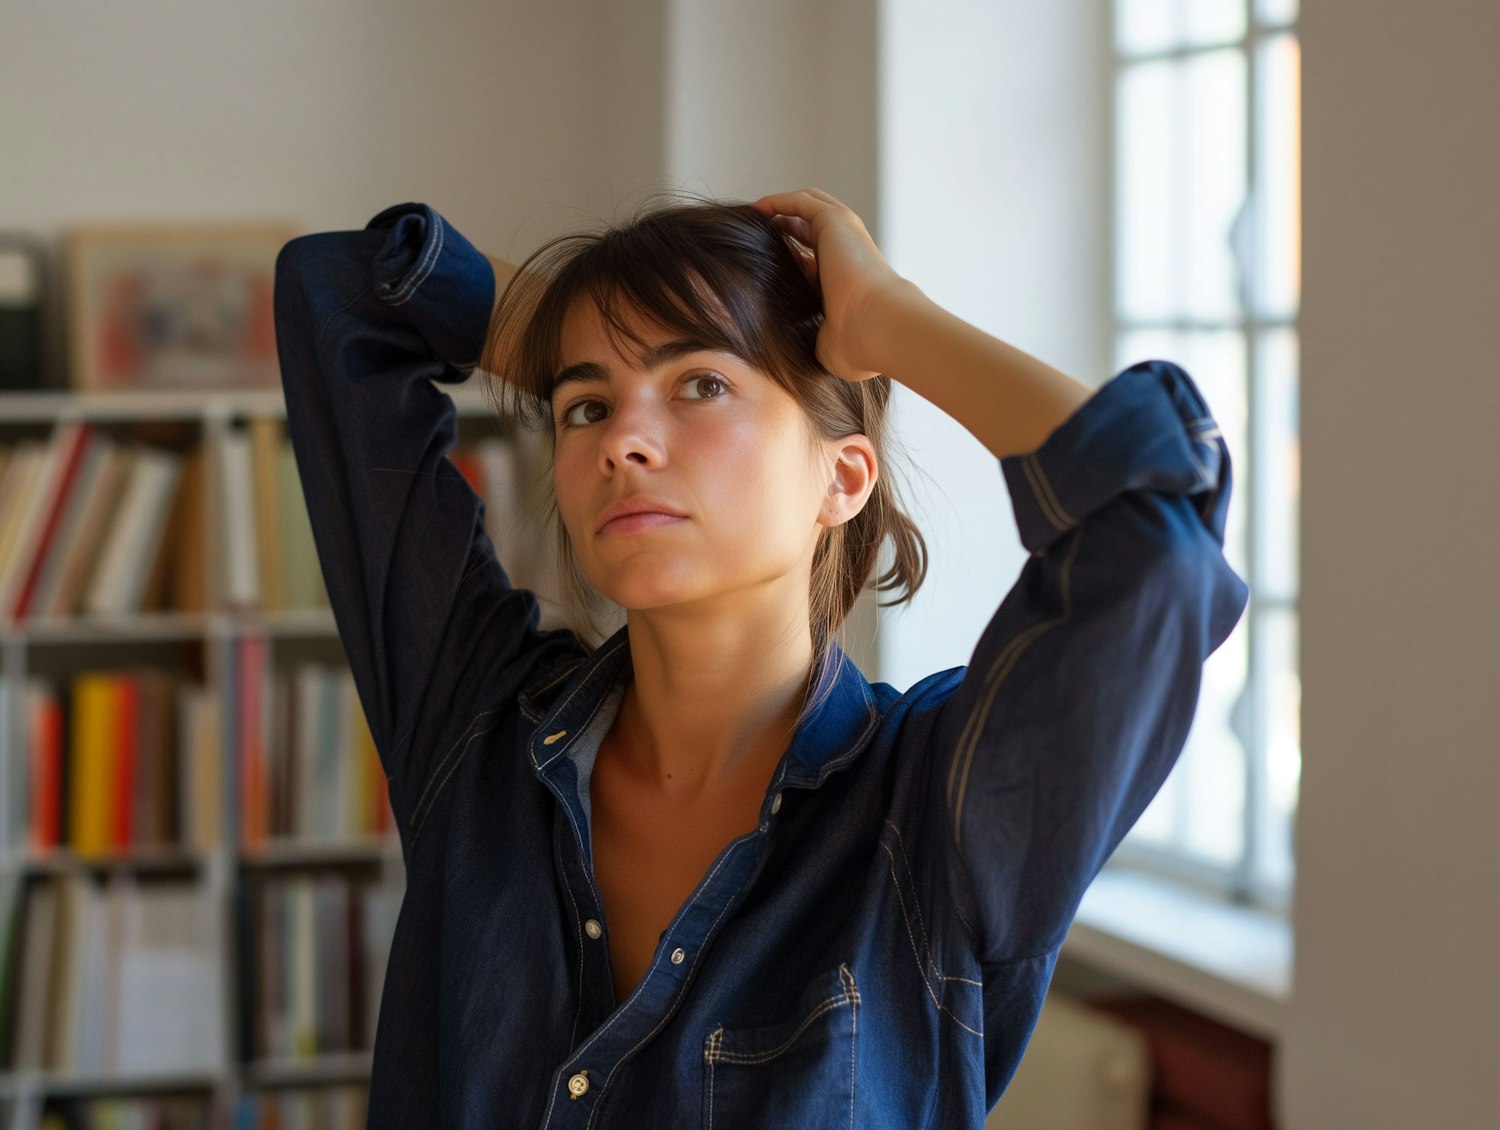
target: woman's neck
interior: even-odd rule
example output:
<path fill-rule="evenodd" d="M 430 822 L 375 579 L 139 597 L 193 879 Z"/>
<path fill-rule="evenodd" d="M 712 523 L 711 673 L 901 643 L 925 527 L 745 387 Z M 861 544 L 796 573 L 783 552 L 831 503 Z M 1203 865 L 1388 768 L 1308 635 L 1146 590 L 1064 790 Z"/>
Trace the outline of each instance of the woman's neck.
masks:
<path fill-rule="evenodd" d="M 633 670 L 611 733 L 615 754 L 624 760 L 623 767 L 641 782 L 677 800 L 743 788 L 749 780 L 763 784 L 789 744 L 806 695 L 813 653 L 810 631 L 803 617 L 799 630 L 789 625 L 773 633 L 762 628 L 720 633 L 716 639 L 700 628 L 688 632 L 684 623 L 669 624 L 634 613 L 628 634 Z"/>

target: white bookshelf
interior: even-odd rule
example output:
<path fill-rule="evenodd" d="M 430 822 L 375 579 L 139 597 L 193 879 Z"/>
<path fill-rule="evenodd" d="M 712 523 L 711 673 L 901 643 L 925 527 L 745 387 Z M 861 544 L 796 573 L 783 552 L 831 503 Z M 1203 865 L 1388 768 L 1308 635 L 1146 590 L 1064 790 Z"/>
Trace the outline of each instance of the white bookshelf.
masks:
<path fill-rule="evenodd" d="M 229 1128 L 240 1096 L 268 1088 L 368 1085 L 370 1049 L 243 1063 L 239 1059 L 240 997 L 236 899 L 257 874 L 335 871 L 375 885 L 398 897 L 406 879 L 394 828 L 387 835 L 335 840 L 273 839 L 259 849 L 246 849 L 236 841 L 237 769 L 226 752 L 221 759 L 224 840 L 212 852 L 145 846 L 107 859 L 83 858 L 64 850 L 39 859 L 24 846 L 23 828 L 12 827 L 26 746 L 23 693 L 29 677 L 40 675 L 63 685 L 75 672 L 139 664 L 197 668 L 227 717 L 226 659 L 235 640 L 248 633 L 266 636 L 271 672 L 307 659 L 348 668 L 331 611 L 221 611 L 224 578 L 217 460 L 209 459 L 205 484 L 208 612 L 148 612 L 130 616 L 0 619 L 0 875 L 26 883 L 75 873 L 99 882 L 120 871 L 145 880 L 189 883 L 212 907 L 222 1000 L 221 1069 L 170 1071 L 142 1075 L 0 1070 L 0 1102 L 10 1109 L 9 1130 L 33 1130 L 47 1101 L 56 1096 L 196 1095 L 213 1111 L 211 1126 Z M 63 421 L 86 420 L 119 437 L 187 450 L 202 444 L 215 451 L 227 428 L 242 418 L 286 417 L 282 392 L 273 389 L 216 392 L 169 391 L 0 393 L 0 443 L 8 447 L 25 438 L 45 438 Z M 463 385 L 440 384 L 459 411 L 459 448 L 488 435 L 507 434 L 484 391 L 473 381 Z M 20 975 L 25 945 L 19 930 L 13 942 L 13 969 Z M 21 988 L 17 976 L 8 1002 L 15 1013 Z M 14 1015 L 0 1018 L 11 1027 L 10 1052 L 15 1052 Z M 367 1011 L 366 1028 L 373 1031 L 374 1011 Z"/>

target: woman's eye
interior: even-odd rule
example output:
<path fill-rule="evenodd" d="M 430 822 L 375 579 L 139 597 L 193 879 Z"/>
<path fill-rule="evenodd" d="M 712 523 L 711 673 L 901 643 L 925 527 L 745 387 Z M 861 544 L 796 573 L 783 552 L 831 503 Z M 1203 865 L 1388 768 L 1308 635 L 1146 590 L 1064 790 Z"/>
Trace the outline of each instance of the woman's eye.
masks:
<path fill-rule="evenodd" d="M 705 381 L 720 387 L 724 386 L 724 381 L 718 376 L 711 374 L 699 374 L 689 378 L 686 384 L 690 385 L 700 382 Z M 715 396 L 703 397 L 697 399 L 713 399 L 718 398 Z"/>
<path fill-rule="evenodd" d="M 576 415 L 579 409 L 592 405 L 604 406 L 604 402 L 595 398 L 585 398 L 577 401 L 564 410 L 560 418 L 561 425 L 566 428 L 582 426 L 588 423 L 598 422 L 603 417 L 596 415 L 591 418 L 580 418 Z M 690 377 L 684 382 L 684 386 L 693 386 L 705 382 L 716 389 L 715 394 L 688 397 L 697 400 L 710 400 L 720 398 L 728 384 L 719 376 L 708 372 Z"/>
<path fill-rule="evenodd" d="M 582 421 L 573 419 L 574 413 L 579 409 L 592 404 L 602 404 L 602 401 L 591 399 L 583 399 L 572 404 L 562 413 L 561 420 L 563 427 L 570 427 L 581 426 Z"/>

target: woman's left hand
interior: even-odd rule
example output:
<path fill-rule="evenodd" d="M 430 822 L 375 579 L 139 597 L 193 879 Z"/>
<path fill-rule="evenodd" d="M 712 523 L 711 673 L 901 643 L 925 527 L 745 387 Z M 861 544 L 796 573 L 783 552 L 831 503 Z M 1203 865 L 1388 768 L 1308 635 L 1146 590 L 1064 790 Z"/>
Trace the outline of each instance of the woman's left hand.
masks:
<path fill-rule="evenodd" d="M 792 245 L 809 279 L 820 286 L 824 313 L 816 344 L 817 359 L 830 373 L 847 381 L 862 381 L 880 374 L 861 365 L 868 313 L 880 296 L 895 285 L 906 282 L 886 261 L 856 213 L 829 194 L 816 188 L 764 195 L 750 206 L 768 215 L 794 241 Z"/>

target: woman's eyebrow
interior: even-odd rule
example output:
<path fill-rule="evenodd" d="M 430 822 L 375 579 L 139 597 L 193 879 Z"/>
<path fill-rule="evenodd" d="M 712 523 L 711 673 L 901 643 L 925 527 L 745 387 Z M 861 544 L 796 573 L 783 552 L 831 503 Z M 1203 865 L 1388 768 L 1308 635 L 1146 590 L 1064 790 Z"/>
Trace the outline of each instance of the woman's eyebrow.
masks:
<path fill-rule="evenodd" d="M 643 355 L 646 369 L 655 369 L 687 355 L 699 352 L 712 352 L 721 353 L 743 362 L 743 358 L 733 351 L 692 339 L 676 339 L 647 349 Z M 584 361 L 565 367 L 553 380 L 551 390 L 554 395 L 564 384 L 591 381 L 612 382 L 608 368 L 593 361 Z"/>

